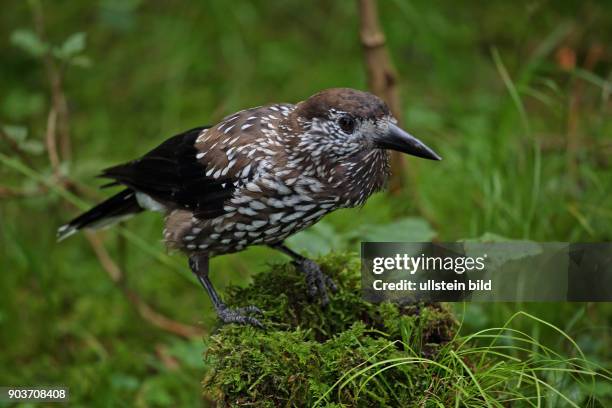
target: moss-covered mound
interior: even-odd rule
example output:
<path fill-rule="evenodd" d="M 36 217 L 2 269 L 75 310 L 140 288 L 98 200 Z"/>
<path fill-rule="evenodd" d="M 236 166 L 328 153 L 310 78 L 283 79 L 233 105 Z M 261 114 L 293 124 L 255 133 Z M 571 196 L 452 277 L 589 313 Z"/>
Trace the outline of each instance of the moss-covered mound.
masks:
<path fill-rule="evenodd" d="M 427 393 L 436 393 L 439 400 L 444 400 L 444 393 L 450 393 L 450 387 L 432 380 L 431 369 L 426 373 L 423 367 L 454 335 L 456 321 L 447 309 L 440 305 L 409 305 L 400 307 L 390 304 L 373 305 L 361 300 L 359 262 L 355 256 L 334 254 L 320 259 L 319 264 L 338 284 L 340 291 L 331 296 L 330 304 L 324 309 L 308 300 L 303 276 L 290 264 L 274 265 L 267 271 L 255 277 L 253 284 L 246 288 L 232 288 L 226 296 L 227 303 L 233 307 L 254 304 L 266 312 L 262 320 L 267 330 L 229 325 L 222 327 L 209 339 L 205 359 L 209 370 L 203 382 L 205 395 L 222 406 L 275 407 L 330 406 L 412 406 Z"/>

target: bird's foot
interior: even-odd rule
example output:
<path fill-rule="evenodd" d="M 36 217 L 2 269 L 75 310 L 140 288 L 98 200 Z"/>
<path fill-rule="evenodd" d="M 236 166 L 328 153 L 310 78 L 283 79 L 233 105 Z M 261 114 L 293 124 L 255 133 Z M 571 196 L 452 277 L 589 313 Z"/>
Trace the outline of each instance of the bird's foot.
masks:
<path fill-rule="evenodd" d="M 220 320 L 225 323 L 236 323 L 242 325 L 249 325 L 260 328 L 264 328 L 263 324 L 257 319 L 248 314 L 263 314 L 261 310 L 255 306 L 249 306 L 238 308 L 228 308 L 226 305 L 222 304 L 217 309 L 217 314 Z"/>
<path fill-rule="evenodd" d="M 319 297 L 321 301 L 321 306 L 326 306 L 329 302 L 329 297 L 327 291 L 328 287 L 334 294 L 338 290 L 336 285 L 330 277 L 323 273 L 318 264 L 311 260 L 307 259 L 303 259 L 295 263 L 298 269 L 304 273 L 306 281 L 309 296 L 314 299 L 314 298 Z"/>

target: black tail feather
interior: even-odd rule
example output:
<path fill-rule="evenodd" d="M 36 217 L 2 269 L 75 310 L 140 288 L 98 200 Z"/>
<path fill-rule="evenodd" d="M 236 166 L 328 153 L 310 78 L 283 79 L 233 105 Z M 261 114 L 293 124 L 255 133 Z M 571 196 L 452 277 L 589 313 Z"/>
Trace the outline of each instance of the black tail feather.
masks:
<path fill-rule="evenodd" d="M 133 190 L 129 189 L 125 189 L 72 220 L 58 229 L 58 240 L 62 240 L 73 234 L 79 230 L 85 228 L 99 228 L 113 223 L 123 218 L 144 211 L 139 205 Z"/>

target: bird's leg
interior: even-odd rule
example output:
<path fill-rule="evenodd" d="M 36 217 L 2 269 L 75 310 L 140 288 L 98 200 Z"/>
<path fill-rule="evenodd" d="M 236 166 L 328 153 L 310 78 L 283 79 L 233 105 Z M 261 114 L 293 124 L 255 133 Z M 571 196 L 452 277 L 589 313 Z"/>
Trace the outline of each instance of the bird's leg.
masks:
<path fill-rule="evenodd" d="M 196 255 L 189 256 L 189 264 L 192 271 L 207 292 L 213 304 L 219 319 L 225 323 L 235 323 L 254 326 L 262 328 L 264 326 L 255 318 L 245 314 L 254 313 L 262 314 L 261 310 L 254 306 L 249 306 L 241 308 L 229 308 L 223 303 L 208 277 L 209 267 L 209 260 L 208 256 Z"/>
<path fill-rule="evenodd" d="M 333 292 L 337 292 L 337 286 L 331 278 L 322 272 L 321 268 L 313 261 L 297 253 L 281 243 L 281 244 L 271 246 L 291 257 L 296 268 L 305 274 L 306 282 L 308 289 L 308 293 L 311 298 L 319 296 L 321 300 L 321 304 L 324 306 L 328 304 L 329 300 L 327 292 L 328 287 Z"/>

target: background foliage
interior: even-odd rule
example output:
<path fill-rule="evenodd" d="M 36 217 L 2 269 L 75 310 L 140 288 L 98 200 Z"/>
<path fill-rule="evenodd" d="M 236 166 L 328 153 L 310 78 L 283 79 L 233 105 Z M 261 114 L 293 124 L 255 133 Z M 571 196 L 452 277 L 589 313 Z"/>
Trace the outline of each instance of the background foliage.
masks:
<path fill-rule="evenodd" d="M 0 115 L 1 137 L 0 194 L 0 385 L 68 384 L 76 405 L 203 406 L 197 379 L 202 377 L 201 338 L 184 339 L 160 330 L 143 320 L 109 278 L 83 236 L 57 245 L 54 230 L 78 211 L 55 190 L 39 191 L 40 182 L 54 179 L 45 150 L 45 133 L 51 101 L 44 56 L 49 54 L 64 76 L 63 89 L 69 104 L 72 159 L 62 162 L 59 171 L 85 186 L 87 203 L 101 196 L 94 177 L 100 169 L 133 158 L 181 130 L 216 121 L 235 110 L 276 101 L 298 101 L 323 88 L 341 86 L 364 88 L 366 83 L 359 40 L 357 8 L 353 2 L 301 1 L 249 2 L 182 2 L 101 0 L 94 2 L 5 2 L 0 18 Z M 330 248 L 357 250 L 360 239 L 434 239 L 449 241 L 492 233 L 511 238 L 559 241 L 612 241 L 612 158 L 611 79 L 612 6 L 607 1 L 546 1 L 438 2 L 394 0 L 380 3 L 381 20 L 400 79 L 405 126 L 445 157 L 440 164 L 410 159 L 404 189 L 399 196 L 377 195 L 363 209 L 339 211 L 291 241 L 296 248 L 313 253 L 326 253 Z M 189 274 L 184 258 L 163 256 L 160 216 L 148 213 L 128 222 L 127 229 L 144 240 L 147 250 L 111 230 L 100 236 L 127 275 L 127 284 L 161 312 L 179 321 L 212 329 L 215 321 L 210 303 Z M 612 307 L 608 304 L 457 305 L 466 332 L 502 324 L 515 312 L 522 309 L 553 322 L 573 336 L 591 360 L 610 367 Z M 243 285 L 269 262 L 284 258 L 268 250 L 256 248 L 241 254 L 218 258 L 213 262 L 214 280 L 221 290 L 230 283 Z M 520 328 L 539 340 L 563 349 L 568 345 L 554 333 L 546 333 L 528 322 Z M 42 39 L 31 10 L 42 10 L 46 34 Z M 36 172 L 25 175 L 13 165 L 16 160 Z M 610 397 L 610 385 L 602 384 L 596 391 Z"/>

